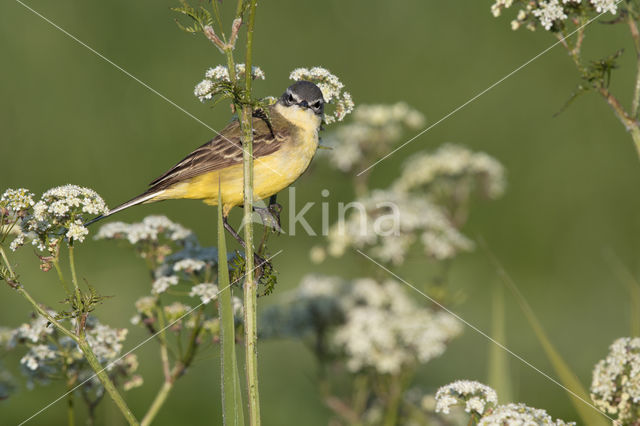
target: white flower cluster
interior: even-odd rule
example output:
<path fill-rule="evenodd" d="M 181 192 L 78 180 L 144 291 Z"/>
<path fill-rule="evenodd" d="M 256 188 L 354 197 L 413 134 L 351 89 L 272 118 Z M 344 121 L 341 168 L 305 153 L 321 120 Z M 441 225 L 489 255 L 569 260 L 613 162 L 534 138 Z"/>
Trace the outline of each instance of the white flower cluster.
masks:
<path fill-rule="evenodd" d="M 36 316 L 31 322 L 22 324 L 12 332 L 11 339 L 9 343 L 10 348 L 14 346 L 18 343 L 26 341 L 28 342 L 35 343 L 46 340 L 46 336 L 52 334 L 54 331 L 54 327 L 48 323 L 47 319 L 41 316 Z M 49 314 L 53 316 L 57 315 L 57 313 L 53 311 L 48 311 Z"/>
<path fill-rule="evenodd" d="M 52 345 L 40 344 L 31 347 L 27 353 L 21 358 L 20 363 L 28 369 L 34 371 L 51 361 L 56 359 L 59 355 Z"/>
<path fill-rule="evenodd" d="M 482 416 L 498 404 L 498 400 L 497 393 L 491 388 L 477 381 L 459 380 L 449 384 L 438 389 L 435 397 L 436 401 L 436 412 L 441 412 L 445 414 L 450 414 L 450 407 L 464 403 L 464 408 L 467 413 L 473 413 Z"/>
<path fill-rule="evenodd" d="M 487 426 L 507 425 L 518 426 L 563 426 L 576 425 L 571 422 L 567 423 L 559 419 L 555 421 L 544 410 L 530 407 L 521 403 L 512 403 L 504 405 L 498 405 L 498 398 L 495 390 L 477 381 L 459 380 L 442 387 L 438 390 L 435 397 L 436 403 L 435 411 L 445 414 L 450 414 L 451 407 L 461 405 L 467 413 L 480 417 L 476 425 Z"/>
<path fill-rule="evenodd" d="M 568 20 L 575 17 L 583 16 L 587 13 L 607 13 L 616 14 L 618 1 L 614 0 L 503 0 L 497 0 L 491 7 L 492 14 L 497 17 L 500 16 L 503 10 L 508 8 L 515 4 L 520 4 L 524 7 L 519 10 L 517 17 L 510 23 L 513 30 L 517 29 L 524 25 L 530 30 L 534 30 L 539 24 L 547 30 L 555 31 L 559 31 Z"/>
<path fill-rule="evenodd" d="M 179 277 L 175 275 L 168 276 L 162 276 L 153 281 L 152 288 L 152 294 L 159 294 L 163 293 L 171 286 L 177 285 L 179 281 Z"/>
<path fill-rule="evenodd" d="M 533 15 L 538 18 L 541 24 L 546 30 L 550 30 L 553 25 L 555 21 L 561 21 L 566 20 L 568 16 L 564 12 L 562 5 L 558 0 L 550 0 L 546 1 L 539 1 L 539 8 L 532 11 Z"/>
<path fill-rule="evenodd" d="M 510 404 L 498 406 L 488 415 L 481 418 L 477 424 L 481 426 L 512 425 L 543 426 L 563 426 L 576 425 L 572 422 L 565 422 L 560 419 L 554 420 L 545 410 L 541 409 L 533 408 L 521 403 L 510 403 Z"/>
<path fill-rule="evenodd" d="M 11 213 L 16 214 L 20 212 L 25 211 L 33 207 L 35 203 L 34 200 L 35 195 L 25 188 L 21 188 L 17 189 L 7 189 L 0 197 L 0 208 L 7 208 Z"/>
<path fill-rule="evenodd" d="M 192 231 L 170 220 L 165 216 L 155 215 L 145 217 L 141 222 L 129 224 L 122 222 L 112 222 L 102 226 L 96 235 L 94 239 L 120 240 L 124 239 L 129 241 L 133 245 L 151 242 L 158 242 L 163 237 L 175 242 L 183 243 L 187 240 L 194 237 Z"/>
<path fill-rule="evenodd" d="M 230 77 L 228 68 L 222 64 L 215 67 L 208 69 L 205 74 L 205 79 L 196 85 L 194 90 L 194 94 L 200 101 L 211 100 L 213 98 L 220 87 L 220 83 L 230 83 Z M 252 66 L 252 78 L 265 80 L 265 74 L 258 66 Z M 236 64 L 235 67 L 237 79 L 243 79 L 246 72 L 246 68 L 245 64 Z"/>
<path fill-rule="evenodd" d="M 190 306 L 177 301 L 176 301 L 164 307 L 164 313 L 166 317 L 167 322 L 172 323 L 180 321 L 182 319 L 189 313 L 194 309 Z"/>
<path fill-rule="evenodd" d="M 83 226 L 88 214 L 92 216 L 106 213 L 108 209 L 103 199 L 94 191 L 90 189 L 73 185 L 67 185 L 53 188 L 45 192 L 37 203 L 33 204 L 33 195 L 22 189 L 12 193 L 8 191 L 3 195 L 13 208 L 21 208 L 20 232 L 10 246 L 13 251 L 22 246 L 29 238 L 40 251 L 48 250 L 53 253 L 61 239 L 83 242 L 88 230 Z"/>
<path fill-rule="evenodd" d="M 321 67 L 314 67 L 312 68 L 297 68 L 291 72 L 289 78 L 295 81 L 305 80 L 310 81 L 317 85 L 322 92 L 324 100 L 328 104 L 334 104 L 335 108 L 333 113 L 328 115 L 325 110 L 324 123 L 330 124 L 336 121 L 342 121 L 347 115 L 353 111 L 354 103 L 350 93 L 344 90 L 344 85 L 336 76 L 326 69 Z"/>
<path fill-rule="evenodd" d="M 418 191 L 423 192 L 430 192 L 433 196 L 451 198 L 455 194 L 470 193 L 474 188 L 478 188 L 481 194 L 491 199 L 499 198 L 504 192 L 506 186 L 505 171 L 501 163 L 494 158 L 483 152 L 474 152 L 462 146 L 451 144 L 445 144 L 433 153 L 421 152 L 409 158 L 403 168 L 403 172 L 393 185 L 393 189 L 404 192 Z"/>
<path fill-rule="evenodd" d="M 300 286 L 290 296 L 285 307 L 274 307 L 266 313 L 263 323 L 267 326 L 262 335 L 273 336 L 285 335 L 301 338 L 311 338 L 319 329 L 324 330 L 329 340 L 325 342 L 328 350 L 343 358 L 349 371 L 356 372 L 372 369 L 381 374 L 397 374 L 404 368 L 429 361 L 445 352 L 447 342 L 461 333 L 461 325 L 450 315 L 442 311 L 436 312 L 419 307 L 408 297 L 400 284 L 394 281 L 387 281 L 381 284 L 371 279 L 357 279 L 349 282 L 336 277 L 309 275 L 302 279 Z"/>
<path fill-rule="evenodd" d="M 342 256 L 348 247 L 362 249 L 371 248 L 371 254 L 380 261 L 396 264 L 401 264 L 418 236 L 427 255 L 439 260 L 452 258 L 460 252 L 468 251 L 473 248 L 473 243 L 453 226 L 442 209 L 424 197 L 413 196 L 402 192 L 386 190 L 374 190 L 371 194 L 353 202 L 354 209 L 345 220 L 340 220 L 330 227 L 328 235 L 328 254 L 337 257 Z"/>
<path fill-rule="evenodd" d="M 30 386 L 33 382 L 48 383 L 52 377 L 89 377 L 93 375 L 93 371 L 79 348 L 74 341 L 66 336 L 61 336 L 56 330 L 45 318 L 38 316 L 28 323 L 23 324 L 12 332 L 9 348 L 14 348 L 18 345 L 24 345 L 29 349 L 19 362 L 23 367 L 23 373 L 28 377 Z M 86 338 L 89 345 L 101 364 L 111 370 L 118 366 L 118 374 L 123 375 L 125 379 L 133 379 L 141 385 L 142 378 L 132 375 L 138 366 L 134 354 L 120 360 L 121 354 L 128 330 L 124 329 L 116 329 L 100 323 L 95 317 L 89 316 L 86 323 Z M 76 325 L 76 319 L 69 320 L 72 327 Z M 96 382 L 90 382 L 85 386 L 94 386 Z M 51 315 L 55 316 L 56 312 L 48 311 Z"/>
<path fill-rule="evenodd" d="M 195 297 L 200 297 L 203 304 L 207 304 L 213 300 L 217 299 L 219 292 L 217 286 L 211 283 L 201 283 L 193 286 L 188 296 Z"/>
<path fill-rule="evenodd" d="M 102 365 L 103 364 L 110 363 L 118 358 L 123 348 L 123 343 L 126 339 L 128 333 L 128 329 L 116 329 L 100 323 L 93 316 L 94 320 L 87 328 L 86 335 L 87 342 Z"/>
<path fill-rule="evenodd" d="M 173 271 L 177 272 L 184 271 L 188 273 L 198 272 L 206 267 L 207 263 L 205 261 L 198 259 L 186 258 L 180 260 L 173 264 Z"/>
<path fill-rule="evenodd" d="M 322 139 L 332 148 L 328 155 L 331 159 L 331 165 L 345 172 L 350 172 L 355 167 L 365 167 L 364 161 L 372 161 L 373 156 L 377 158 L 387 153 L 401 138 L 405 129 L 419 129 L 424 125 L 425 119 L 423 115 L 403 102 L 389 105 L 378 104 L 374 105 L 360 105 L 355 108 L 352 122 L 342 126 Z"/>
<path fill-rule="evenodd" d="M 618 338 L 610 347 L 609 353 L 606 358 L 598 362 L 594 368 L 591 389 L 591 398 L 597 407 L 610 415 L 614 415 L 621 424 L 634 424 L 640 419 L 640 338 Z"/>
<path fill-rule="evenodd" d="M 347 367 L 350 371 L 355 372 L 371 368 L 382 374 L 398 374 L 402 369 L 417 363 L 423 364 L 443 354 L 449 341 L 461 333 L 461 326 L 455 318 L 442 311 L 437 312 L 417 307 L 405 293 L 400 284 L 394 281 L 388 281 L 380 285 L 372 279 L 361 279 L 353 282 L 352 292 L 343 301 L 347 321 L 335 333 L 334 342 L 347 356 Z"/>
<path fill-rule="evenodd" d="M 137 325 L 146 320 L 154 317 L 154 310 L 156 306 L 156 302 L 157 298 L 153 296 L 144 296 L 135 301 L 135 306 L 137 313 L 130 321 L 133 325 Z"/>

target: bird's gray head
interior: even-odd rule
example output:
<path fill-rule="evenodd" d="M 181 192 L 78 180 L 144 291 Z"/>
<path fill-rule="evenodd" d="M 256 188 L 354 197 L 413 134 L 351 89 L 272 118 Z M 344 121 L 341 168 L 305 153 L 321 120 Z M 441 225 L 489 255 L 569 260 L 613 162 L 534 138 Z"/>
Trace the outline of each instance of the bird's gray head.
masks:
<path fill-rule="evenodd" d="M 307 81 L 297 81 L 297 82 L 288 87 L 280 99 L 279 102 L 286 106 L 298 105 L 299 107 L 311 109 L 316 115 L 323 115 L 325 101 L 321 91 L 318 86 L 311 82 Z"/>

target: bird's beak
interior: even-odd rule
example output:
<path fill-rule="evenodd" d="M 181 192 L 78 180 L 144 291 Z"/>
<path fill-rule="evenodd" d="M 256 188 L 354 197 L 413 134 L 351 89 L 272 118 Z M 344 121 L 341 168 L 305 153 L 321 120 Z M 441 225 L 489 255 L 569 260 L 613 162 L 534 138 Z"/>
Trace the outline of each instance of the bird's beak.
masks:
<path fill-rule="evenodd" d="M 297 104 L 300 106 L 304 108 L 308 108 L 309 106 L 308 102 L 305 100 L 304 100 Z"/>

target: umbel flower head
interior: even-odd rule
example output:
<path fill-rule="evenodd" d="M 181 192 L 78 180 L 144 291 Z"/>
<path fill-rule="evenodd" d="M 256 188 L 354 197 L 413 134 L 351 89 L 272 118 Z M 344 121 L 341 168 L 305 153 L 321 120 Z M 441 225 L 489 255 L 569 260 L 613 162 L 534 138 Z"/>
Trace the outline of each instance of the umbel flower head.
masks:
<path fill-rule="evenodd" d="M 406 368 L 425 363 L 443 354 L 447 343 L 461 333 L 461 326 L 455 318 L 443 311 L 434 311 L 417 306 L 407 295 L 401 284 L 391 280 L 379 283 L 372 279 L 365 278 L 348 281 L 335 277 L 309 275 L 304 277 L 300 285 L 289 297 L 285 305 L 273 307 L 266 312 L 262 322 L 267 327 L 261 331 L 264 337 L 287 336 L 316 341 L 316 347 L 319 338 L 323 352 L 342 362 L 348 370 L 354 373 L 372 371 L 382 374 L 396 374 Z M 317 335 L 320 329 L 323 335 Z"/>
<path fill-rule="evenodd" d="M 376 104 L 372 105 L 360 105 L 354 109 L 353 118 L 349 123 L 341 126 L 326 136 L 323 140 L 333 149 L 327 154 L 331 157 L 330 165 L 344 172 L 350 172 L 356 167 L 364 168 L 367 164 L 363 164 L 388 153 L 394 145 L 400 141 L 405 129 L 414 130 L 421 128 L 425 124 L 425 119 L 422 113 L 410 107 L 404 101 L 389 105 Z"/>
<path fill-rule="evenodd" d="M 7 189 L 0 197 L 0 244 L 4 242 L 9 235 L 16 235 L 17 237 L 11 245 L 11 249 L 15 250 L 19 244 L 24 244 L 24 237 L 19 223 L 25 218 L 34 204 L 35 195 L 25 188 Z"/>
<path fill-rule="evenodd" d="M 374 190 L 371 194 L 357 199 L 353 210 L 345 220 L 341 220 L 330 227 L 328 235 L 328 254 L 337 257 L 342 256 L 347 248 L 369 249 L 373 257 L 385 263 L 401 264 L 415 242 L 419 240 L 426 255 L 438 260 L 449 259 L 461 252 L 473 249 L 473 243 L 453 226 L 444 210 L 424 197 L 412 196 L 403 192 L 388 190 Z"/>
<path fill-rule="evenodd" d="M 182 248 L 197 246 L 197 240 L 192 231 L 179 224 L 172 221 L 165 216 L 158 215 L 146 216 L 141 222 L 129 224 L 122 222 L 113 222 L 103 225 L 95 236 L 95 240 L 124 240 L 131 244 L 140 256 L 153 262 L 155 266 L 163 262 L 167 256 Z"/>
<path fill-rule="evenodd" d="M 614 416 L 621 425 L 637 424 L 640 419 L 640 338 L 618 338 L 610 347 L 608 356 L 597 363 L 594 369 L 591 387 L 591 398 L 596 406 L 608 414 Z"/>
<path fill-rule="evenodd" d="M 315 67 L 311 68 L 297 68 L 291 72 L 289 78 L 295 81 L 305 80 L 315 83 L 321 90 L 326 104 L 334 104 L 334 113 L 328 113 L 325 111 L 324 121 L 327 125 L 337 121 L 342 121 L 347 115 L 353 111 L 354 103 L 350 93 L 344 90 L 344 85 L 336 76 L 326 69 L 321 67 Z"/>
<path fill-rule="evenodd" d="M 70 241 L 83 242 L 89 231 L 84 224 L 90 217 L 109 212 L 103 199 L 94 190 L 74 185 L 66 185 L 50 189 L 44 193 L 39 201 L 31 206 L 33 198 L 31 193 L 20 194 L 21 189 L 16 192 L 6 191 L 3 197 L 14 200 L 10 203 L 14 208 L 20 208 L 20 233 L 11 244 L 11 248 L 15 250 L 29 240 L 42 251 L 47 250 L 54 255 L 61 240 Z"/>
<path fill-rule="evenodd" d="M 194 95 L 202 102 L 209 100 L 213 100 L 216 95 L 229 95 L 233 90 L 230 78 L 229 69 L 222 64 L 217 66 L 206 71 L 204 80 L 197 84 L 194 90 Z M 251 75 L 253 79 L 265 80 L 265 74 L 258 66 L 252 66 Z M 245 64 L 235 64 L 236 79 L 243 79 L 246 72 L 246 68 Z"/>
<path fill-rule="evenodd" d="M 544 409 L 533 408 L 521 403 L 510 403 L 510 404 L 498 406 L 488 415 L 482 417 L 478 423 L 478 426 L 512 425 L 551 426 L 563 426 L 576 425 L 572 422 L 566 422 L 560 419 L 554 420 Z"/>
<path fill-rule="evenodd" d="M 441 412 L 449 415 L 450 407 L 463 404 L 466 412 L 482 416 L 493 408 L 498 404 L 498 400 L 497 393 L 491 388 L 477 381 L 460 380 L 442 387 L 438 389 L 435 397 L 436 401 L 436 412 Z"/>
<path fill-rule="evenodd" d="M 491 7 L 491 12 L 496 17 L 500 16 L 503 10 L 519 4 L 522 8 L 518 11 L 517 16 L 511 23 L 512 30 L 516 30 L 523 26 L 531 30 L 535 30 L 538 26 L 542 26 L 546 30 L 554 32 L 560 32 L 571 22 L 578 18 L 604 13 L 617 14 L 619 0 L 496 0 Z"/>
<path fill-rule="evenodd" d="M 462 406 L 467 413 L 478 419 L 476 424 L 484 426 L 561 426 L 576 425 L 571 422 L 567 423 L 559 419 L 555 421 L 544 410 L 530 407 L 522 403 L 514 404 L 498 405 L 498 398 L 496 392 L 490 387 L 476 381 L 464 380 L 459 380 L 442 387 L 438 390 L 435 397 L 436 403 L 435 411 L 449 415 L 451 407 Z"/>
<path fill-rule="evenodd" d="M 503 195 L 506 186 L 505 171 L 503 166 L 498 160 L 483 152 L 474 152 L 462 146 L 448 143 L 440 147 L 434 152 L 419 152 L 408 159 L 403 167 L 402 174 L 393 184 L 393 188 L 402 192 L 414 192 L 429 193 L 431 198 L 439 204 L 443 204 L 441 198 L 449 199 L 456 193 L 470 193 L 475 190 L 485 197 L 491 199 L 496 199 Z"/>
<path fill-rule="evenodd" d="M 45 318 L 38 316 L 28 323 L 24 323 L 13 331 L 9 345 L 13 349 L 19 346 L 27 347 L 27 351 L 20 361 L 23 374 L 27 377 L 29 386 L 39 383 L 46 384 L 55 378 L 64 378 L 68 380 L 78 379 L 81 381 L 94 375 L 93 371 L 75 342 L 66 336 L 60 334 Z M 124 385 L 127 390 L 142 383 L 142 378 L 135 373 L 138 365 L 135 355 L 129 355 L 123 358 L 120 357 L 127 334 L 128 329 L 116 329 L 101 323 L 94 316 L 88 316 L 86 324 L 86 340 L 101 364 L 105 366 L 110 376 L 118 376 L 125 381 Z M 83 386 L 88 389 L 93 389 L 98 395 L 103 392 L 102 386 L 97 378 L 89 381 Z M 74 326 L 76 319 L 67 320 Z M 53 311 L 48 311 L 52 316 L 57 314 Z"/>

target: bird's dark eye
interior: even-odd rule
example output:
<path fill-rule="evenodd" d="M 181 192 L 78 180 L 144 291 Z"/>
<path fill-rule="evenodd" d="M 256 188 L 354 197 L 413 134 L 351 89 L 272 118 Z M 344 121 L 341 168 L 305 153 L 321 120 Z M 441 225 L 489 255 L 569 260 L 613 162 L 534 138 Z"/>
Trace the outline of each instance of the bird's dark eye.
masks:
<path fill-rule="evenodd" d="M 289 94 L 287 100 L 289 103 L 293 103 L 294 102 L 294 98 L 292 94 Z"/>
<path fill-rule="evenodd" d="M 321 106 L 321 102 L 319 101 L 317 101 L 313 103 L 312 106 L 315 109 L 319 109 Z"/>

